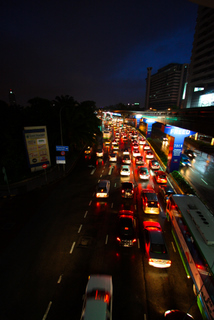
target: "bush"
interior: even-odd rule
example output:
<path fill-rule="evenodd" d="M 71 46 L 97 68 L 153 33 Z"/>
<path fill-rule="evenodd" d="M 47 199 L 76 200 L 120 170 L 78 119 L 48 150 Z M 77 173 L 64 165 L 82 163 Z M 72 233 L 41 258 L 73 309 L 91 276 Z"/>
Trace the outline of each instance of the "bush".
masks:
<path fill-rule="evenodd" d="M 195 191 L 194 190 L 189 184 L 181 175 L 178 171 L 173 171 L 171 174 L 171 175 L 185 194 L 195 194 Z"/>

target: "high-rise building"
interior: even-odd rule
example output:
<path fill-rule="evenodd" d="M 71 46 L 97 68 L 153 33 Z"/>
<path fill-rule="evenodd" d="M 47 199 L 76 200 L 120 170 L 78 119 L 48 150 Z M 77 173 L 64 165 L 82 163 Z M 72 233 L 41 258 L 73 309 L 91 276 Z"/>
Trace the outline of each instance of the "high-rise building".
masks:
<path fill-rule="evenodd" d="M 188 69 L 189 65 L 187 64 L 172 63 L 158 70 L 156 74 L 151 75 L 151 67 L 147 68 L 148 72 L 147 79 L 146 78 L 147 83 L 146 94 L 146 102 L 145 109 L 151 109 L 149 108 L 160 110 L 166 109 L 174 107 L 180 108 L 184 106 L 182 105 L 183 99 L 183 94 L 187 78 Z"/>
<path fill-rule="evenodd" d="M 189 70 L 188 82 L 187 89 L 186 108 L 199 107 L 205 107 L 214 106 L 214 8 L 199 5 L 194 37 L 191 60 Z M 207 1 L 207 5 L 210 3 Z"/>

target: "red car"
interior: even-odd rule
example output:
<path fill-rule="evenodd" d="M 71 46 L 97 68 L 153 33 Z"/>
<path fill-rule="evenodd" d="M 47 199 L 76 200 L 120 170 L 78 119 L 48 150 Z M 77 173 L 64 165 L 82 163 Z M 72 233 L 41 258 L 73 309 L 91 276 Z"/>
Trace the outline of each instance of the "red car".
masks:
<path fill-rule="evenodd" d="M 165 172 L 163 171 L 156 171 L 154 176 L 157 183 L 167 183 L 167 176 Z"/>

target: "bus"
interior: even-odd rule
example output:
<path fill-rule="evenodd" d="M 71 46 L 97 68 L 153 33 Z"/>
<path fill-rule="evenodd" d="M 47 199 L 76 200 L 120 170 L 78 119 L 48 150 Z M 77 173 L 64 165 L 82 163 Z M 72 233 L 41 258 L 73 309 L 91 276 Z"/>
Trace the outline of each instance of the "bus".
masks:
<path fill-rule="evenodd" d="M 198 197 L 194 195 L 189 195 L 175 194 L 170 196 L 167 203 L 166 212 L 167 218 L 171 221 L 172 227 L 172 233 L 182 260 L 188 278 L 192 277 L 194 293 L 196 294 L 198 306 L 202 315 L 203 319 L 214 320 L 214 217 L 210 211 Z"/>

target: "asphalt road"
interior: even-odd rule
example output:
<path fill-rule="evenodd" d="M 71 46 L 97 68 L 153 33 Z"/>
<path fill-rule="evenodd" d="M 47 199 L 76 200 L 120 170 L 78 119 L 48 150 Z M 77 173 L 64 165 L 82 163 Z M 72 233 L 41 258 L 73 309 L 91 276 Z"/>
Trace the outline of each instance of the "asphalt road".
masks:
<path fill-rule="evenodd" d="M 150 185 L 155 185 L 152 176 L 148 182 L 140 182 L 136 172 L 136 167 L 132 165 L 132 173 L 130 179 L 136 182 L 136 197 L 132 200 L 122 200 L 120 193 L 120 157 L 117 164 L 111 164 L 111 169 L 107 156 L 109 152 L 106 148 L 104 158 L 99 160 L 93 155 L 86 158 L 82 157 L 72 172 L 64 179 L 58 182 L 10 200 L 6 198 L 1 205 L 1 241 L 0 268 L 1 274 L 0 299 L 0 316 L 1 320 L 20 319 L 44 320 L 55 319 L 80 319 L 84 292 L 86 286 L 88 275 L 96 273 L 113 275 L 113 319 L 140 319 L 157 320 L 162 319 L 164 310 L 175 308 L 190 312 L 198 320 L 202 319 L 196 303 L 192 288 L 192 280 L 187 278 L 170 230 L 170 225 L 165 216 L 163 202 L 161 214 L 157 217 L 145 216 L 142 210 L 139 196 L 141 188 Z M 143 219 L 156 219 L 161 223 L 173 266 L 164 270 L 157 269 L 149 266 L 144 254 L 144 246 L 142 234 L 142 223 Z M 138 221 L 139 239 L 134 248 L 120 248 L 116 242 L 117 229 L 116 225 L 118 210 L 122 208 L 133 207 Z M 95 188 L 99 179 L 109 179 L 111 183 L 110 197 L 104 202 L 95 200 Z"/>

